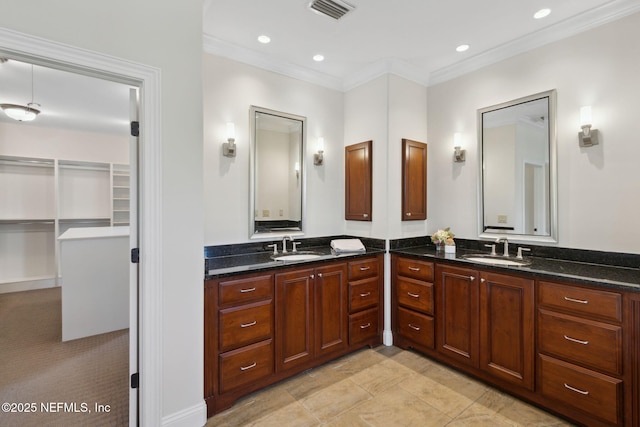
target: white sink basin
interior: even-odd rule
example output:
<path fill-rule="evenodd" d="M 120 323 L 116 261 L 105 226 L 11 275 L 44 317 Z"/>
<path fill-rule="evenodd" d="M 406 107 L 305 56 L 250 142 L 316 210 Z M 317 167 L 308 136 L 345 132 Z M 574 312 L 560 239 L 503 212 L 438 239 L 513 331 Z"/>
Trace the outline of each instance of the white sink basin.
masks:
<path fill-rule="evenodd" d="M 504 258 L 491 256 L 475 255 L 471 255 L 469 256 L 463 256 L 464 259 L 474 262 L 492 265 L 511 266 L 525 266 L 530 264 L 531 262 L 527 260 L 522 260 L 511 258 Z"/>
<path fill-rule="evenodd" d="M 293 253 L 291 254 L 274 256 L 272 257 L 274 260 L 281 261 L 300 261 L 316 259 L 322 256 L 318 254 L 305 253 L 307 254 L 297 254 Z"/>

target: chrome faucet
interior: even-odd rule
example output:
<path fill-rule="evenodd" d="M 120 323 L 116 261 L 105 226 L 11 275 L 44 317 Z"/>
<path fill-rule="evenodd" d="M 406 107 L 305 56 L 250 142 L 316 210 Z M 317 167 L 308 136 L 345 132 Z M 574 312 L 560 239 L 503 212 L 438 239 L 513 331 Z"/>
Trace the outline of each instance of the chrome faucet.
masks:
<path fill-rule="evenodd" d="M 506 257 L 510 256 L 509 255 L 508 240 L 505 236 L 505 238 L 497 238 L 495 242 L 498 243 L 499 243 L 503 242 L 504 244 L 503 256 Z"/>
<path fill-rule="evenodd" d="M 290 236 L 284 236 L 282 242 L 283 250 L 282 248 L 282 253 L 286 253 L 288 252 L 286 242 L 287 239 L 291 241 L 293 241 L 293 238 Z"/>

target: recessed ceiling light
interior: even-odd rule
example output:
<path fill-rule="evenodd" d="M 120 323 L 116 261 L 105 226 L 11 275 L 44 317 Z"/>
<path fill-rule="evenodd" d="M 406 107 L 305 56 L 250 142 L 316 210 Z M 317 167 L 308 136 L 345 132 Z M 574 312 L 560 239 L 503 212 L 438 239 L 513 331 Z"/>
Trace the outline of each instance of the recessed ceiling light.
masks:
<path fill-rule="evenodd" d="M 271 40 L 269 36 L 265 35 L 261 35 L 258 37 L 258 41 L 261 43 L 265 44 L 270 43 Z"/>
<path fill-rule="evenodd" d="M 457 52 L 463 52 L 469 49 L 470 46 L 466 44 L 464 44 L 457 46 L 456 49 Z"/>
<path fill-rule="evenodd" d="M 313 56 L 313 60 L 317 62 L 320 62 L 324 60 L 325 59 L 323 55 L 319 54 L 317 54 Z"/>
<path fill-rule="evenodd" d="M 534 14 L 534 18 L 536 19 L 540 19 L 545 17 L 549 15 L 551 12 L 551 10 L 547 8 L 545 8 L 538 11 Z"/>

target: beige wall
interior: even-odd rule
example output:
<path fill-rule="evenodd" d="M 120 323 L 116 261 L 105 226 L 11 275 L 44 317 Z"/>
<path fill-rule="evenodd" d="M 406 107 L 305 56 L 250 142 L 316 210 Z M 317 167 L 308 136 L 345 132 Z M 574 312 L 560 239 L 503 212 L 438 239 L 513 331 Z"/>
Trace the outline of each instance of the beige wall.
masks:
<path fill-rule="evenodd" d="M 150 0 L 114 0 L 107 2 L 90 2 L 75 0 L 35 0 L 29 2 L 1 1 L 0 27 L 158 68 L 161 74 L 161 117 L 160 140 L 147 143 L 162 143 L 162 180 L 161 184 L 162 210 L 153 214 L 161 220 L 163 265 L 157 266 L 161 271 L 162 319 L 161 354 L 154 355 L 161 365 L 161 402 L 157 402 L 155 420 L 181 420 L 203 404 L 203 300 L 202 285 L 203 263 L 202 140 L 202 1 L 159 2 Z"/>
<path fill-rule="evenodd" d="M 559 229 L 559 246 L 619 252 L 640 253 L 640 227 L 635 219 L 640 208 L 640 174 L 636 164 L 640 154 L 640 146 L 636 138 L 640 66 L 640 14 L 635 14 L 572 37 L 536 49 L 428 89 L 428 135 L 430 152 L 429 167 L 429 206 L 430 232 L 449 225 L 458 237 L 473 238 L 477 236 L 477 191 L 478 154 L 476 144 L 476 111 L 481 108 L 551 89 L 557 89 Z M 590 148 L 578 147 L 579 111 L 584 104 L 593 106 L 593 124 L 601 133 L 601 144 Z M 467 153 L 466 163 L 452 168 L 453 132 L 462 132 Z"/>

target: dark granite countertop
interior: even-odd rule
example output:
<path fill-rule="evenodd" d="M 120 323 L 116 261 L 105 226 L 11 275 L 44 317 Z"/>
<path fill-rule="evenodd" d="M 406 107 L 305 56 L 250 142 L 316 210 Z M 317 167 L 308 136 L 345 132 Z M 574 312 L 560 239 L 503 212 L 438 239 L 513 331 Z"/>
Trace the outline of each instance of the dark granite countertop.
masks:
<path fill-rule="evenodd" d="M 457 247 L 456 254 L 447 254 L 436 251 L 433 245 L 416 246 L 392 248 L 389 252 L 403 255 L 416 256 L 449 263 L 486 270 L 499 271 L 533 276 L 537 278 L 560 279 L 569 279 L 580 283 L 640 292 L 640 268 L 601 264 L 590 262 L 535 256 L 524 257 L 532 263 L 526 266 L 498 266 L 475 262 L 462 258 L 462 256 L 472 254 L 489 254 L 487 249 L 480 250 L 472 248 L 463 248 Z"/>
<path fill-rule="evenodd" d="M 347 236 L 335 236 L 331 237 L 307 239 L 295 239 L 301 243 L 298 249 L 302 253 L 311 251 L 321 256 L 310 260 L 293 260 L 289 261 L 275 260 L 271 258 L 272 251 L 265 247 L 269 244 L 277 243 L 280 251 L 282 241 L 205 247 L 205 280 L 246 272 L 256 272 L 296 265 L 307 264 L 311 265 L 315 263 L 374 255 L 385 253 L 384 240 L 360 238 L 366 248 L 366 253 L 349 253 L 337 254 L 331 250 L 330 241 L 336 238 L 350 238 Z M 289 254 L 294 254 L 291 249 L 289 245 Z"/>

